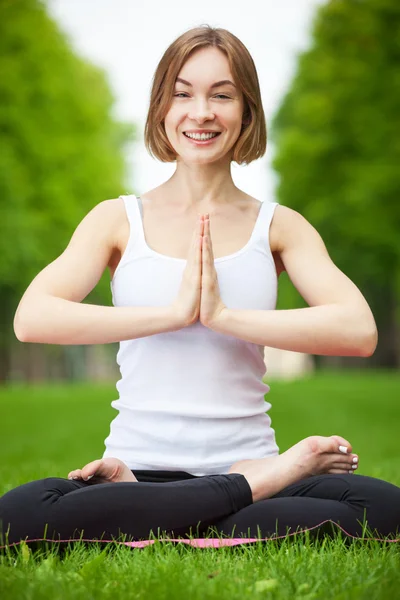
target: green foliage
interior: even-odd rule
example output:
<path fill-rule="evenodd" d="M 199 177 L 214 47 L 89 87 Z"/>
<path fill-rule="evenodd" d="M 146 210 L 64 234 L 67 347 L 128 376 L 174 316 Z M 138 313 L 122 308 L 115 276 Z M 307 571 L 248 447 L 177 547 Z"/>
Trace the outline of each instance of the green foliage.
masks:
<path fill-rule="evenodd" d="M 88 211 L 102 200 L 114 197 L 124 192 L 125 168 L 123 149 L 128 140 L 133 138 L 133 126 L 119 122 L 112 116 L 113 98 L 103 71 L 74 55 L 65 36 L 47 15 L 44 4 L 35 0 L 1 1 L 0 6 L 0 142 L 2 150 L 0 154 L 0 220 L 2 232 L 0 239 L 0 281 L 20 297 L 34 276 L 64 250 L 75 228 Z M 95 295 L 97 301 L 109 303 L 109 283 L 104 282 Z"/>
<path fill-rule="evenodd" d="M 400 112 L 398 108 L 400 99 L 400 4 L 395 0 L 332 0 L 318 10 L 314 24 L 312 47 L 299 57 L 297 72 L 291 86 L 273 120 L 271 133 L 277 149 L 273 164 L 280 177 L 278 192 L 279 201 L 304 215 L 322 235 L 332 259 L 360 288 L 368 299 L 378 307 L 380 296 L 384 298 L 383 288 L 394 290 L 398 299 L 400 291 L 400 204 L 397 199 L 400 186 Z M 288 298 L 294 296 L 284 288 Z"/>

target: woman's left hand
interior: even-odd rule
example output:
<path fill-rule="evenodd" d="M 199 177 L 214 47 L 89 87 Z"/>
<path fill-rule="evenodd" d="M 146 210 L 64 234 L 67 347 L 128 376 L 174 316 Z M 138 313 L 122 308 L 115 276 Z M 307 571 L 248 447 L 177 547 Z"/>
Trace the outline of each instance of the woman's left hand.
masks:
<path fill-rule="evenodd" d="M 204 224 L 202 240 L 202 267 L 201 290 L 200 313 L 200 322 L 205 326 L 212 329 L 213 325 L 217 320 L 226 306 L 221 300 L 217 274 L 214 263 L 213 251 L 210 233 L 210 220 L 208 215 L 203 216 Z"/>

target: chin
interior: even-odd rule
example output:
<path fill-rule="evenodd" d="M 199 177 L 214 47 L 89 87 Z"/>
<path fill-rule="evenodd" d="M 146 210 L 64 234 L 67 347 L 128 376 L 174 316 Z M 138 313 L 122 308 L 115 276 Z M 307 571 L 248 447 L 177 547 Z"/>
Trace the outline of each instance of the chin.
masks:
<path fill-rule="evenodd" d="M 183 162 L 188 165 L 205 165 L 220 162 L 225 157 L 214 157 L 216 158 L 211 157 L 207 158 L 208 157 L 204 157 L 193 159 L 189 157 L 182 156 L 178 158 L 180 158 L 180 162 Z"/>
<path fill-rule="evenodd" d="M 185 152 L 181 154 L 177 153 L 177 157 L 176 162 L 180 161 L 186 164 L 200 165 L 204 164 L 209 164 L 219 162 L 224 162 L 231 160 L 229 150 L 224 153 L 218 152 L 209 152 L 208 155 L 206 153 L 202 154 L 201 152 L 197 153 L 195 152 L 191 153 Z"/>

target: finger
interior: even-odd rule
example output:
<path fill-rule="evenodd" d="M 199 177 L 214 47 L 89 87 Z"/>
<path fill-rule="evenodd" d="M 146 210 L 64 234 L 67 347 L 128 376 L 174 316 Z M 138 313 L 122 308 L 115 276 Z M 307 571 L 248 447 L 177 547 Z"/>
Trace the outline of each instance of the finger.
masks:
<path fill-rule="evenodd" d="M 82 468 L 82 477 L 85 482 L 98 472 L 99 476 L 101 473 L 102 459 L 97 459 L 89 463 Z"/>
<path fill-rule="evenodd" d="M 193 263 L 197 265 L 199 258 L 199 244 L 201 246 L 201 239 L 202 225 L 200 221 L 200 216 L 193 231 L 191 243 L 189 248 L 189 252 L 187 262 L 187 268 L 188 270 Z"/>
<path fill-rule="evenodd" d="M 203 230 L 204 226 L 203 225 L 203 221 L 201 215 L 199 215 L 198 229 L 197 230 L 194 251 L 196 276 L 197 274 L 200 278 L 202 269 L 201 266 L 202 258 Z"/>
<path fill-rule="evenodd" d="M 207 267 L 208 250 L 207 243 L 207 239 L 205 225 L 204 227 L 202 239 L 202 261 L 203 267 Z"/>
<path fill-rule="evenodd" d="M 193 233 L 192 242 L 194 248 L 198 247 L 197 246 L 197 242 L 199 237 L 202 233 L 202 223 L 200 219 L 201 218 L 199 218 L 196 224 L 196 226 Z"/>
<path fill-rule="evenodd" d="M 211 264 L 210 251 L 209 236 L 205 235 L 204 237 L 203 235 L 202 248 L 202 259 L 203 269 L 204 269 L 203 273 L 209 276 L 211 276 Z"/>
<path fill-rule="evenodd" d="M 206 233 L 207 237 L 207 245 L 209 256 L 209 260 L 212 265 L 214 264 L 214 259 L 212 243 L 211 239 L 210 228 L 210 220 L 208 217 L 205 222 Z"/>
<path fill-rule="evenodd" d="M 82 478 L 81 473 L 81 469 L 77 469 L 72 471 L 68 474 L 68 478 L 69 480 L 76 479 L 80 479 Z"/>
<path fill-rule="evenodd" d="M 208 216 L 206 215 L 204 219 L 204 226 L 203 235 L 210 236 L 210 221 Z"/>
<path fill-rule="evenodd" d="M 195 238 L 194 243 L 194 253 L 196 265 L 199 263 L 201 257 L 202 243 L 202 238 L 203 224 L 201 219 L 199 216 L 199 220 L 197 226 Z"/>

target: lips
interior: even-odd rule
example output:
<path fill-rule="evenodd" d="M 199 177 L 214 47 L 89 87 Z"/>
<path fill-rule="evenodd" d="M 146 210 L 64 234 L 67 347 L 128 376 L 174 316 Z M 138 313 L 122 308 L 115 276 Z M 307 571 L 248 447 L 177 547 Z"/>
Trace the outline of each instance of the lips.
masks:
<path fill-rule="evenodd" d="M 212 131 L 208 132 L 203 132 L 199 133 L 197 132 L 196 131 L 197 135 L 201 135 L 202 133 L 207 134 L 214 134 L 213 138 L 214 137 L 216 137 L 222 133 L 220 132 L 215 131 Z M 183 136 L 184 135 L 190 139 L 196 139 L 197 141 L 201 141 L 201 139 L 195 138 L 191 138 L 187 135 L 185 134 L 190 133 L 195 133 L 193 132 L 183 132 Z"/>

